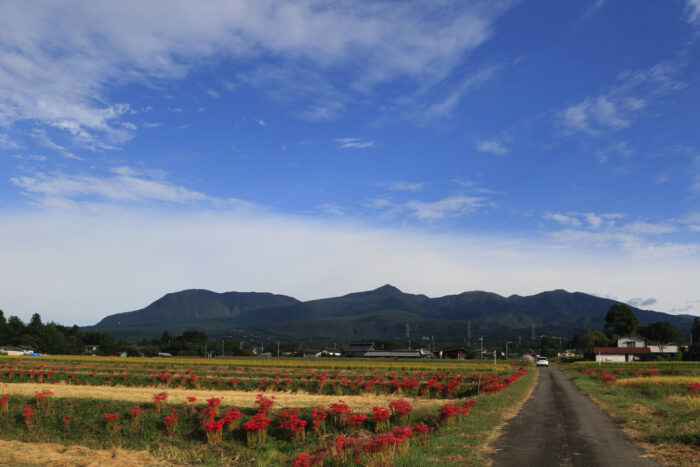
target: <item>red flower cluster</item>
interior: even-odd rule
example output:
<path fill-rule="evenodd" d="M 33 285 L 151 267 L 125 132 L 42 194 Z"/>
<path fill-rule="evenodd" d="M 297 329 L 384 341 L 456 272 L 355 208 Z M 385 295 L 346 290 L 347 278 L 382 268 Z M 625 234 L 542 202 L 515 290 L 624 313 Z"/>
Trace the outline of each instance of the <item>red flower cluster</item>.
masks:
<path fill-rule="evenodd" d="M 106 413 L 105 415 L 104 413 L 104 418 L 109 421 L 115 421 L 119 418 L 119 414 L 117 413 Z"/>
<path fill-rule="evenodd" d="M 5 394 L 0 399 L 0 413 L 8 413 L 9 408 L 8 407 L 8 403 L 9 395 Z"/>
<path fill-rule="evenodd" d="M 409 414 L 413 411 L 413 407 L 411 403 L 402 399 L 390 402 L 389 406 L 395 415 L 401 417 Z"/>
<path fill-rule="evenodd" d="M 49 390 L 43 390 L 40 392 L 35 392 L 35 397 L 37 408 L 48 409 L 50 406 L 49 398 L 55 394 Z"/>
<path fill-rule="evenodd" d="M 168 437 L 172 438 L 174 435 L 178 419 L 177 410 L 173 408 L 170 415 L 169 415 L 164 419 L 164 423 Z"/>
<path fill-rule="evenodd" d="M 274 397 L 270 398 L 266 398 L 263 394 L 258 394 L 256 397 L 255 403 L 258 407 L 258 412 L 263 414 L 268 412 L 267 411 L 275 404 Z"/>
<path fill-rule="evenodd" d="M 700 391 L 700 382 L 695 382 L 693 383 L 692 383 L 687 386 L 687 390 L 693 392 L 694 394 L 698 394 Z"/>
<path fill-rule="evenodd" d="M 603 373 L 601 376 L 602 379 L 604 383 L 608 384 L 612 384 L 616 382 L 618 380 L 617 379 L 614 375 L 607 373 Z"/>
<path fill-rule="evenodd" d="M 327 412 L 323 408 L 319 409 L 313 408 L 312 411 L 312 429 L 318 432 L 321 428 L 325 433 L 325 421 L 327 417 Z"/>
<path fill-rule="evenodd" d="M 305 428 L 308 422 L 299 418 L 298 409 L 290 409 L 280 413 L 277 417 L 283 419 L 280 423 L 280 429 L 287 429 L 292 433 L 291 440 L 305 442 Z"/>
<path fill-rule="evenodd" d="M 444 406 L 441 410 L 439 414 L 439 419 L 449 425 L 455 425 L 456 416 L 466 416 L 468 413 L 471 407 L 476 401 L 471 400 L 465 402 L 462 406 L 449 403 Z"/>
<path fill-rule="evenodd" d="M 363 424 L 367 417 L 367 415 L 362 413 L 360 414 L 356 414 L 349 411 L 343 414 L 344 421 L 353 426 L 358 426 Z"/>
<path fill-rule="evenodd" d="M 263 412 L 259 412 L 252 417 L 249 421 L 243 424 L 244 430 L 249 431 L 263 431 L 269 426 L 270 420 Z"/>
<path fill-rule="evenodd" d="M 35 415 L 35 411 L 29 407 L 24 407 L 22 416 L 23 416 L 26 428 L 29 430 L 31 430 L 33 426 L 33 418 Z"/>

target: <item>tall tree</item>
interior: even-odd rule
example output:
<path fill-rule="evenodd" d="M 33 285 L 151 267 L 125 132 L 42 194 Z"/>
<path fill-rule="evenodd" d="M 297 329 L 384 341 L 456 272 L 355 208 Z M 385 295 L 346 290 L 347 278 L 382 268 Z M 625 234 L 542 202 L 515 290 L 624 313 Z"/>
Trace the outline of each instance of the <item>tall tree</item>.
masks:
<path fill-rule="evenodd" d="M 636 331 L 639 325 L 639 320 L 634 311 L 626 304 L 617 303 L 612 305 L 606 315 L 605 320 L 606 323 L 605 328 L 606 332 L 613 336 L 620 336 L 630 334 Z"/>
<path fill-rule="evenodd" d="M 652 341 L 655 341 L 661 344 L 672 342 L 679 344 L 683 344 L 685 341 L 685 337 L 681 329 L 672 325 L 671 323 L 664 321 L 659 321 L 639 328 L 640 335 Z"/>

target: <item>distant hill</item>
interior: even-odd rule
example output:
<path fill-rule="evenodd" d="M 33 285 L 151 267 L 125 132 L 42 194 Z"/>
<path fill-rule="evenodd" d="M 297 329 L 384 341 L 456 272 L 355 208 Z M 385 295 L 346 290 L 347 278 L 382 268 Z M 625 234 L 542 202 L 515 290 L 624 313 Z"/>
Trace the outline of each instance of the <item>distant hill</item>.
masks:
<path fill-rule="evenodd" d="M 405 293 L 389 284 L 375 290 L 353 293 L 344 296 L 303 302 L 287 296 L 268 293 L 242 292 L 217 293 L 205 290 L 188 290 L 168 294 L 141 310 L 111 315 L 85 330 L 101 330 L 116 336 L 134 339 L 160 336 L 164 330 L 179 334 L 186 330 L 199 330 L 214 338 L 224 336 L 252 339 L 276 338 L 282 340 L 317 340 L 400 339 L 405 336 L 405 327 L 408 322 L 413 337 L 429 336 L 441 339 L 460 339 L 467 335 L 467 322 L 471 323 L 472 335 L 511 338 L 517 335 L 530 336 L 533 324 L 537 334 L 549 334 L 567 337 L 586 329 L 602 329 L 607 311 L 616 301 L 583 293 L 555 290 L 524 297 L 516 295 L 505 297 L 489 292 L 475 291 L 435 298 Z M 658 321 L 668 321 L 688 332 L 694 317 L 687 315 L 674 315 L 633 308 L 643 324 Z"/>
<path fill-rule="evenodd" d="M 168 294 L 140 310 L 110 315 L 101 320 L 95 327 L 102 328 L 139 326 L 143 327 L 165 325 L 187 322 L 226 318 L 235 318 L 245 312 L 265 307 L 286 306 L 299 303 L 296 299 L 287 296 L 268 293 L 244 292 L 235 292 L 217 293 L 206 290 L 196 289 L 192 289 Z"/>

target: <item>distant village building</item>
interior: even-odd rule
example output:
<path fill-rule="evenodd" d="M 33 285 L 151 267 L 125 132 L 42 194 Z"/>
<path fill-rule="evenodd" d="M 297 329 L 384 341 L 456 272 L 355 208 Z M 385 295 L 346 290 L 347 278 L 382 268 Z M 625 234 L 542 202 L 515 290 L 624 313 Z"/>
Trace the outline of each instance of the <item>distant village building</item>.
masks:
<path fill-rule="evenodd" d="M 676 343 L 657 344 L 648 344 L 647 339 L 633 335 L 626 335 L 618 338 L 617 343 L 617 347 L 597 347 L 593 349 L 596 356 L 596 361 L 601 362 L 620 362 L 639 361 L 641 355 L 649 354 L 664 355 L 673 355 L 680 349 Z"/>
<path fill-rule="evenodd" d="M 365 357 L 368 352 L 377 350 L 375 347 L 373 342 L 362 342 L 358 343 L 350 343 L 344 351 L 344 355 L 350 357 Z"/>
<path fill-rule="evenodd" d="M 440 350 L 439 354 L 439 358 L 444 359 L 455 359 L 462 360 L 466 359 L 467 350 L 463 348 L 454 348 L 452 349 L 448 349 Z"/>
<path fill-rule="evenodd" d="M 0 353 L 5 355 L 12 356 L 29 356 L 34 354 L 34 350 L 30 347 L 24 346 L 18 345 L 20 346 L 4 346 L 0 347 Z"/>

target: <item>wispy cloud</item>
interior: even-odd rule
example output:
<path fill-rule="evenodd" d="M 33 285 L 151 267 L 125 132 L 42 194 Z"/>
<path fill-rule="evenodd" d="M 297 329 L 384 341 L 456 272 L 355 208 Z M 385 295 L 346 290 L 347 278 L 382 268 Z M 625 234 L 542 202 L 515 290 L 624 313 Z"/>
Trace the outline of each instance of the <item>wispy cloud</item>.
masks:
<path fill-rule="evenodd" d="M 598 248 L 606 248 L 618 246 L 641 258 L 661 258 L 695 254 L 700 251 L 700 243 L 673 240 L 670 236 L 683 230 L 687 232 L 692 230 L 692 225 L 682 225 L 691 223 L 692 219 L 683 220 L 672 219 L 656 222 L 650 222 L 642 220 L 624 221 L 626 216 L 616 213 L 581 213 L 569 212 L 564 214 L 547 212 L 543 217 L 565 227 L 563 230 L 553 230 L 549 232 L 550 237 L 556 241 L 571 247 L 579 247 L 583 245 L 592 245 Z"/>
<path fill-rule="evenodd" d="M 687 0 L 686 5 L 687 16 L 689 23 L 700 24 L 700 0 Z"/>
<path fill-rule="evenodd" d="M 499 155 L 505 155 L 510 151 L 502 143 L 496 140 L 485 140 L 478 143 L 476 147 L 478 151 L 483 152 Z"/>
<path fill-rule="evenodd" d="M 383 186 L 393 191 L 398 191 L 417 192 L 423 189 L 426 183 L 412 182 L 399 181 L 395 182 L 391 182 L 378 185 Z"/>
<path fill-rule="evenodd" d="M 114 167 L 109 175 L 103 176 L 84 174 L 69 174 L 60 172 L 48 173 L 38 172 L 30 175 L 10 178 L 11 182 L 19 187 L 36 202 L 43 205 L 72 207 L 81 203 L 104 202 L 132 202 L 155 201 L 180 204 L 195 203 L 209 203 L 219 206 L 254 207 L 253 203 L 235 199 L 221 199 L 174 184 L 166 180 L 164 172 L 136 170 L 128 167 Z"/>
<path fill-rule="evenodd" d="M 641 111 L 661 96 L 684 87 L 686 84 L 676 78 L 680 71 L 688 62 L 681 54 L 678 58 L 661 62 L 645 70 L 621 73 L 617 84 L 601 95 L 589 97 L 578 103 L 569 106 L 557 112 L 557 123 L 570 134 L 583 133 L 593 136 L 598 136 L 605 132 L 614 132 L 628 127 Z"/>
<path fill-rule="evenodd" d="M 652 306 L 658 302 L 659 301 L 655 298 L 651 297 L 647 298 L 633 298 L 627 301 L 627 305 L 628 304 L 634 307 L 648 307 Z"/>
<path fill-rule="evenodd" d="M 487 199 L 483 197 L 478 197 L 457 195 L 444 198 L 436 201 L 430 202 L 414 200 L 405 203 L 404 207 L 409 211 L 411 216 L 423 221 L 429 222 L 433 222 L 449 218 L 458 218 L 474 212 L 483 207 L 487 206 Z"/>
<path fill-rule="evenodd" d="M 83 160 L 81 157 L 77 156 L 73 153 L 63 146 L 56 143 L 49 137 L 44 129 L 35 129 L 31 134 L 31 135 L 39 145 L 56 151 L 65 157 L 69 159 L 79 160 Z"/>
<path fill-rule="evenodd" d="M 325 203 L 317 207 L 320 211 L 337 216 L 343 216 L 348 214 L 347 210 L 343 207 L 335 203 Z"/>
<path fill-rule="evenodd" d="M 349 148 L 356 149 L 360 149 L 374 147 L 375 143 L 374 141 L 369 141 L 362 138 L 338 138 L 333 140 L 337 145 L 337 149 L 345 149 Z"/>
<path fill-rule="evenodd" d="M 428 106 L 426 109 L 421 109 L 417 118 L 422 121 L 449 117 L 468 93 L 478 90 L 482 85 L 492 79 L 500 67 L 493 65 L 489 65 L 478 70 L 464 79 L 455 87 L 449 90 L 448 95 L 441 100 Z"/>

